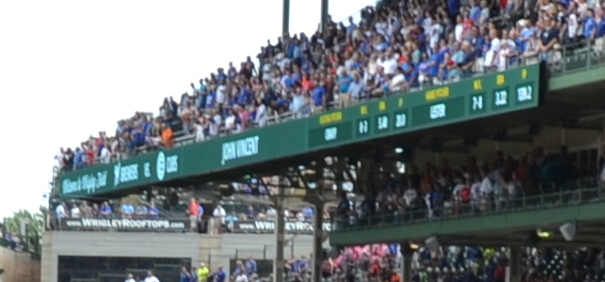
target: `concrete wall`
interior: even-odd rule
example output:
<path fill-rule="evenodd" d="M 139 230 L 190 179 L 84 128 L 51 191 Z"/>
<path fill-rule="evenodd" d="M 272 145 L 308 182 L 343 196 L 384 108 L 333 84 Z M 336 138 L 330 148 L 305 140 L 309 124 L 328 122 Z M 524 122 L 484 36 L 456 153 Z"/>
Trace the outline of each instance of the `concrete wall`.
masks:
<path fill-rule="evenodd" d="M 45 232 L 43 240 L 42 268 L 40 273 L 42 282 L 57 282 L 58 257 L 62 255 L 79 256 L 104 256 L 153 257 L 184 257 L 192 259 L 193 264 L 197 265 L 201 262 L 207 262 L 214 270 L 220 263 L 228 270 L 230 259 L 245 259 L 250 255 L 257 259 L 273 259 L 275 252 L 275 236 L 271 234 L 234 234 L 212 235 L 161 233 L 129 233 L 107 232 L 56 232 Z M 312 252 L 312 243 L 313 237 L 309 235 L 286 235 L 288 243 L 284 250 L 285 257 L 308 255 Z"/>
<path fill-rule="evenodd" d="M 15 252 L 9 249 L 0 247 L 0 269 L 4 269 L 4 273 L 0 279 L 3 282 L 40 282 L 40 273 L 41 267 L 40 262 L 31 260 L 31 257 L 29 253 Z"/>
<path fill-rule="evenodd" d="M 224 234 L 222 237 L 222 245 L 220 250 L 215 250 L 212 255 L 210 263 L 214 266 L 221 264 L 228 268 L 230 259 L 240 259 L 244 260 L 250 255 L 256 259 L 273 259 L 275 252 L 275 235 L 271 234 Z M 309 235 L 286 235 L 286 239 L 290 241 L 284 249 L 284 256 L 287 258 L 294 256 L 300 257 L 302 255 L 308 256 L 313 251 L 313 236 Z"/>
<path fill-rule="evenodd" d="M 56 282 L 58 274 L 58 256 L 78 256 L 137 257 L 162 257 L 191 258 L 193 263 L 197 264 L 210 256 L 212 249 L 220 248 L 220 237 L 216 236 L 185 233 L 135 233 L 107 232 L 45 232 L 43 239 L 41 282 Z"/>

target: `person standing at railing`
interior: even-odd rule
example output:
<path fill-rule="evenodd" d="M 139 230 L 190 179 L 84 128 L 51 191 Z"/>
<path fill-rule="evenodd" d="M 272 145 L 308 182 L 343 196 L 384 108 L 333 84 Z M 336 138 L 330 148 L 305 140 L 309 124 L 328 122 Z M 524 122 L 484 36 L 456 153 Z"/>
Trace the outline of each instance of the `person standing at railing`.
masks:
<path fill-rule="evenodd" d="M 152 271 L 148 271 L 147 273 L 147 277 L 145 278 L 144 282 L 160 282 L 160 280 L 156 277 L 153 275 Z"/>
<path fill-rule="evenodd" d="M 180 275 L 180 282 L 191 282 L 191 274 L 187 269 L 185 266 L 183 266 Z"/>
<path fill-rule="evenodd" d="M 173 146 L 174 144 L 174 138 L 172 129 L 165 123 L 163 124 L 162 125 L 161 134 L 162 140 L 162 144 L 164 148 L 169 148 Z"/>
<path fill-rule="evenodd" d="M 100 216 L 103 218 L 111 218 L 112 216 L 112 209 L 107 201 L 104 201 L 100 209 Z"/>
<path fill-rule="evenodd" d="M 252 276 L 253 274 L 258 272 L 257 262 L 253 259 L 251 255 L 249 255 L 247 260 L 245 261 L 244 265 L 248 276 Z"/>
<path fill-rule="evenodd" d="M 61 202 L 55 209 L 55 210 L 57 221 L 56 223 L 59 229 L 61 229 L 62 225 L 61 223 L 63 218 L 67 218 L 68 216 L 68 214 L 66 212 L 66 204 L 63 202 Z"/>
<path fill-rule="evenodd" d="M 199 282 L 207 282 L 208 278 L 209 278 L 210 272 L 209 268 L 202 262 L 201 264 L 200 262 L 200 266 L 197 270 L 197 277 Z"/>
<path fill-rule="evenodd" d="M 214 222 L 215 220 L 216 230 L 217 234 L 220 234 L 223 227 L 224 229 L 226 221 L 226 212 L 224 208 L 219 204 L 220 205 L 217 205 L 213 212 Z"/>
<path fill-rule="evenodd" d="M 228 278 L 228 276 L 226 272 L 224 270 L 222 265 L 219 265 L 216 271 L 212 274 L 214 282 L 226 282 Z"/>
<path fill-rule="evenodd" d="M 135 209 L 134 207 L 130 202 L 126 201 L 122 204 L 121 208 L 122 218 L 128 219 L 132 218 L 133 215 L 135 211 Z"/>
<path fill-rule="evenodd" d="M 157 208 L 154 202 L 151 202 L 151 203 L 148 210 L 149 218 L 152 219 L 158 219 L 159 217 L 160 212 L 159 208 Z"/>
<path fill-rule="evenodd" d="M 539 49 L 541 52 L 541 59 L 549 63 L 552 58 L 550 58 L 550 53 L 555 50 L 555 46 L 559 41 L 559 30 L 556 26 L 556 19 L 547 15 L 544 18 L 544 27 L 540 34 Z"/>
<path fill-rule="evenodd" d="M 191 232 L 197 232 L 198 215 L 200 211 L 200 206 L 195 199 L 196 198 L 191 198 L 188 210 L 188 213 L 190 221 L 191 228 Z"/>

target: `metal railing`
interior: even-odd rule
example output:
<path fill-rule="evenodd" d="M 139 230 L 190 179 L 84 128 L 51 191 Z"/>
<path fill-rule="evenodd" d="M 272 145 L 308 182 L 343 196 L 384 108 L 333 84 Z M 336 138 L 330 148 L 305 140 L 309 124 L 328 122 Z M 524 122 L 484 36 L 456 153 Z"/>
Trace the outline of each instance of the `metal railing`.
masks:
<path fill-rule="evenodd" d="M 333 232 L 350 231 L 385 227 L 399 225 L 408 225 L 426 223 L 437 221 L 454 220 L 464 218 L 521 212 L 595 203 L 605 201 L 604 189 L 596 183 L 594 178 L 584 178 L 560 185 L 554 183 L 544 187 L 541 193 L 534 195 L 522 195 L 512 198 L 507 198 L 491 195 L 475 201 L 466 202 L 453 202 L 451 206 L 446 207 L 442 206 L 429 209 L 406 210 L 387 213 L 382 211 L 372 215 L 360 215 L 354 214 L 335 218 L 332 224 Z"/>

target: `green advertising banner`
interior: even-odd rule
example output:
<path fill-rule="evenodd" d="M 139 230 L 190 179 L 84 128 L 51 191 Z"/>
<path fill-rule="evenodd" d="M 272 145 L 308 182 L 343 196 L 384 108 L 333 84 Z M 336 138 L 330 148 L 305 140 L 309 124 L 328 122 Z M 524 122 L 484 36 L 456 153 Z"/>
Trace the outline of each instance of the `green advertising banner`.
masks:
<path fill-rule="evenodd" d="M 179 178 L 206 174 L 234 167 L 259 163 L 300 154 L 320 149 L 326 149 L 362 141 L 473 119 L 536 107 L 539 103 L 539 65 L 533 65 L 475 78 L 418 92 L 392 96 L 379 100 L 303 119 L 285 122 L 235 135 L 142 155 L 123 161 L 107 165 L 101 165 L 63 174 L 59 177 L 61 197 L 74 197 L 87 196 L 153 184 Z"/>

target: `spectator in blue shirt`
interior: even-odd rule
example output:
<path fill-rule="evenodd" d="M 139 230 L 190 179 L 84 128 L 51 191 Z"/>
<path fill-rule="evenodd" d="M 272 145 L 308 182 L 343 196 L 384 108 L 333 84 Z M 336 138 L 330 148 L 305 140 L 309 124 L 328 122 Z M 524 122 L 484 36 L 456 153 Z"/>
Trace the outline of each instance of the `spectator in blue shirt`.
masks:
<path fill-rule="evenodd" d="M 191 274 L 187 269 L 187 268 L 183 266 L 180 275 L 180 282 L 191 282 Z"/>
<path fill-rule="evenodd" d="M 148 212 L 151 219 L 157 219 L 159 216 L 160 212 L 158 208 L 157 208 L 153 202 L 152 202 L 149 208 Z"/>
<path fill-rule="evenodd" d="M 227 273 L 223 270 L 223 266 L 221 265 L 219 265 L 217 269 L 218 270 L 214 272 L 213 277 L 215 282 L 226 282 L 227 277 Z"/>
<path fill-rule="evenodd" d="M 605 35 L 605 14 L 602 9 L 597 9 L 596 12 L 597 29 L 596 33 L 596 37 L 604 37 Z"/>
<path fill-rule="evenodd" d="M 85 156 L 80 148 L 76 148 L 76 150 L 74 156 L 74 165 L 76 169 L 80 169 L 85 167 L 86 165 Z"/>
<path fill-rule="evenodd" d="M 112 210 L 107 201 L 104 201 L 100 209 L 100 215 L 105 218 L 108 218 L 112 216 Z"/>
<path fill-rule="evenodd" d="M 590 40 L 594 39 L 595 36 L 597 31 L 597 25 L 596 21 L 594 17 L 594 11 L 590 9 L 585 12 L 584 25 L 584 29 L 583 34 L 585 39 Z"/>
<path fill-rule="evenodd" d="M 314 81 L 314 85 L 316 85 L 312 92 L 313 105 L 315 109 L 319 109 L 321 110 L 326 104 L 326 95 L 327 93 L 323 82 L 318 81 L 320 80 L 315 79 Z"/>
<path fill-rule="evenodd" d="M 248 258 L 245 263 L 245 267 L 247 275 L 250 276 L 258 271 L 256 261 L 251 257 L 253 256 L 248 256 Z"/>
<path fill-rule="evenodd" d="M 124 204 L 123 202 L 121 209 L 122 217 L 125 218 L 132 218 L 132 214 L 133 215 L 135 210 L 133 205 L 130 203 L 129 202 L 125 202 Z"/>

